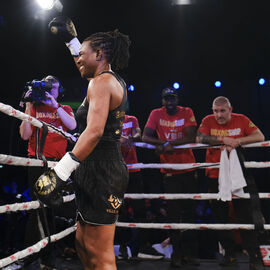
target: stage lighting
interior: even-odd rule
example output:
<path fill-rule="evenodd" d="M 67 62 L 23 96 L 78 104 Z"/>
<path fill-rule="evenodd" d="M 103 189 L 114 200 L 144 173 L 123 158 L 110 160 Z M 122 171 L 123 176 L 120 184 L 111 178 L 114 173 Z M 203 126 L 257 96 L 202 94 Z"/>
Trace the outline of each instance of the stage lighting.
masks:
<path fill-rule="evenodd" d="M 60 12 L 62 11 L 63 7 L 63 6 L 59 0 L 36 0 L 36 1 L 42 9 L 47 10 L 52 10 L 50 9 L 54 8 Z"/>
<path fill-rule="evenodd" d="M 266 84 L 265 83 L 265 79 L 264 78 L 260 78 L 259 80 L 259 84 L 262 85 Z"/>
<path fill-rule="evenodd" d="M 36 0 L 39 5 L 42 9 L 48 10 L 52 9 L 54 4 L 54 0 Z"/>
<path fill-rule="evenodd" d="M 221 88 L 221 84 L 222 85 L 220 81 L 216 81 L 215 83 L 215 87 L 219 88 L 220 86 Z"/>
<path fill-rule="evenodd" d="M 135 89 L 136 88 L 132 85 L 129 85 L 128 90 L 129 91 L 133 92 Z"/>
<path fill-rule="evenodd" d="M 171 5 L 192 5 L 196 4 L 196 0 L 172 0 L 171 3 Z"/>
<path fill-rule="evenodd" d="M 179 89 L 180 88 L 180 84 L 178 82 L 174 82 L 176 83 L 173 83 L 173 88 L 175 89 Z"/>

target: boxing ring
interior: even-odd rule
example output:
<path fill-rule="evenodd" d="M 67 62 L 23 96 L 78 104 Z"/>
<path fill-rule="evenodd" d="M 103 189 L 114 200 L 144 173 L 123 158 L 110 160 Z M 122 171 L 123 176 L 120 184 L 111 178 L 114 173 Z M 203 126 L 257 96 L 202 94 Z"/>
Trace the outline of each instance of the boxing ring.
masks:
<path fill-rule="evenodd" d="M 117 226 L 121 227 L 132 228 L 164 229 L 169 230 L 173 229 L 178 230 L 233 230 L 237 229 L 244 230 L 255 230 L 255 224 L 193 224 L 185 223 L 181 224 L 173 223 L 132 223 L 118 222 Z M 25 249 L 12 254 L 5 258 L 0 258 L 0 269 L 27 257 L 32 254 L 37 253 L 51 242 L 56 242 L 61 239 L 76 231 L 76 223 L 74 225 L 56 234 L 50 236 L 50 240 L 46 237 L 35 244 Z M 183 199 L 200 200 L 215 200 L 219 199 L 218 194 L 209 193 L 189 194 L 154 194 L 148 193 L 146 194 L 125 194 L 125 199 L 131 199 L 135 200 L 144 199 L 181 200 Z M 220 163 L 202 163 L 180 164 L 163 164 L 151 163 L 147 164 L 141 163 L 129 164 L 128 167 L 134 169 L 161 169 L 161 168 L 177 170 L 214 168 L 219 168 Z M 36 159 L 0 154 L 0 164 L 4 164 L 12 166 L 44 166 L 44 161 Z M 21 112 L 6 104 L 0 103 L 0 111 L 9 116 L 14 117 L 23 121 L 27 121 L 41 129 L 44 123 L 26 114 Z M 0 206 L 0 214 L 4 214 L 12 212 L 23 211 L 40 208 L 41 207 L 38 201 L 10 204 Z M 246 168 L 270 168 L 270 161 L 261 162 L 247 161 L 244 164 Z M 76 142 L 77 138 L 52 126 L 47 125 L 50 132 L 55 132 L 72 142 Z M 174 147 L 179 148 L 205 149 L 213 146 L 202 144 L 187 144 Z M 270 141 L 264 141 L 266 142 L 248 144 L 243 146 L 243 148 L 262 147 L 270 147 Z M 144 143 L 133 143 L 138 147 L 151 149 L 155 149 L 155 146 Z M 270 199 L 270 193 L 259 193 L 259 199 Z M 69 202 L 75 199 L 75 195 L 64 196 L 64 203 Z M 265 254 L 264 262 L 270 262 L 270 247 Z M 250 195 L 245 193 L 243 197 L 232 196 L 233 199 L 249 199 Z M 53 161 L 48 161 L 48 167 L 53 167 L 58 163 Z M 263 224 L 264 230 L 270 230 L 270 224 Z"/>

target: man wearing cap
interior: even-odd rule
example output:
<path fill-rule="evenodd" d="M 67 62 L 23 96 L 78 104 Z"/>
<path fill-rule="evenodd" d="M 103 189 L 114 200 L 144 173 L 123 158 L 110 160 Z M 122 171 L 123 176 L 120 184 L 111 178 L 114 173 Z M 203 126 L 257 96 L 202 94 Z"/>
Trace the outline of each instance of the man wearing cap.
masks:
<path fill-rule="evenodd" d="M 191 108 L 178 106 L 178 94 L 176 90 L 172 88 L 165 88 L 162 92 L 162 101 L 163 107 L 152 110 L 144 129 L 142 140 L 147 143 L 156 145 L 156 153 L 160 155 L 160 159 L 161 163 L 195 163 L 195 159 L 191 149 L 175 149 L 174 146 L 195 142 L 197 124 L 193 112 Z M 200 265 L 197 258 L 198 252 L 198 245 L 197 232 L 189 230 L 183 232 L 173 229 L 170 233 L 170 240 L 173 247 L 173 252 L 171 258 L 171 266 L 180 268 L 182 264 Z M 164 179 L 164 193 L 196 193 L 198 188 L 197 180 L 195 176 L 195 171 L 191 169 L 185 170 L 181 170 L 161 169 Z M 167 214 L 168 222 L 177 223 L 194 223 L 196 219 L 195 211 L 196 203 L 194 200 L 167 200 Z"/>

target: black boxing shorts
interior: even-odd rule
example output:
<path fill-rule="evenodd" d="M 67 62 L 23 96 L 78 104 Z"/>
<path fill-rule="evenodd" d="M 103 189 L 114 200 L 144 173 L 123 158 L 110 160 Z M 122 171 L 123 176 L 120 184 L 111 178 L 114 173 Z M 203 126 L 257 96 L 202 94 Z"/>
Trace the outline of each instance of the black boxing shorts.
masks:
<path fill-rule="evenodd" d="M 101 141 L 95 148 L 91 154 L 84 160 L 75 172 L 75 178 L 74 185 L 76 198 L 77 212 L 77 219 L 81 220 L 86 223 L 98 225 L 107 225 L 116 223 L 118 219 L 119 211 L 123 201 L 125 192 L 128 184 L 128 170 L 123 160 L 120 148 L 120 144 L 115 142 L 107 142 Z"/>

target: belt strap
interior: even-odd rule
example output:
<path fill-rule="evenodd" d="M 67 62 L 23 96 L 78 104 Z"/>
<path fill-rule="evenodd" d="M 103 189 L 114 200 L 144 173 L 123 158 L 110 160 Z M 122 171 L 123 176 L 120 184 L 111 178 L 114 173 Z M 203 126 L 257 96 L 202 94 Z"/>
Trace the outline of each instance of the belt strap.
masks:
<path fill-rule="evenodd" d="M 263 215 L 261 209 L 260 199 L 259 196 L 256 184 L 254 178 L 250 172 L 245 166 L 244 164 L 245 160 L 242 147 L 237 147 L 239 148 L 236 148 L 237 153 L 240 163 L 245 179 L 247 183 L 247 190 L 250 195 L 250 199 L 251 205 L 252 214 L 253 222 L 255 226 L 255 230 L 258 232 L 264 232 Z"/>

